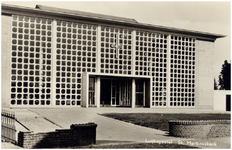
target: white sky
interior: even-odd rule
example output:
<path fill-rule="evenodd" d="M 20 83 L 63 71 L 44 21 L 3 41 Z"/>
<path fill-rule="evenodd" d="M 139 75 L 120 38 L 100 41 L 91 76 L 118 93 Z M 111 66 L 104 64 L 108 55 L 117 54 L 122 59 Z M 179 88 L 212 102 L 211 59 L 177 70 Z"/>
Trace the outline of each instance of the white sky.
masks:
<path fill-rule="evenodd" d="M 228 37 L 220 39 L 217 39 L 215 43 L 214 60 L 214 75 L 217 81 L 220 70 L 221 72 L 221 67 L 225 59 L 226 60 L 231 61 L 231 49 L 230 45 L 231 39 L 231 11 L 230 13 L 231 5 L 231 1 L 208 1 L 204 2 L 198 1 L 191 2 L 185 1 L 171 1 L 167 2 L 149 1 L 144 2 L 142 1 L 64 1 L 48 1 L 50 2 L 42 1 L 0 1 L 3 3 L 29 7 L 34 8 L 36 4 L 57 7 L 62 8 L 82 11 L 103 14 L 118 16 L 120 17 L 133 18 L 139 22 L 165 26 L 172 27 L 194 30 L 213 33 L 226 35 Z"/>

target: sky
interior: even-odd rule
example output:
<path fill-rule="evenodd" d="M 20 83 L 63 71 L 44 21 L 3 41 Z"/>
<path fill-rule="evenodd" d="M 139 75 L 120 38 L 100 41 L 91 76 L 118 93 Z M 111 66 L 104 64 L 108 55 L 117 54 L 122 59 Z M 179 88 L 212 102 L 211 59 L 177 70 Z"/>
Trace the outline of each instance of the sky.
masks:
<path fill-rule="evenodd" d="M 231 2 L 229 1 L 186 1 L 130 1 L 64 1 L 7 1 L 1 1 L 1 3 L 10 4 L 34 8 L 37 4 L 68 9 L 76 10 L 95 13 L 117 16 L 121 17 L 132 18 L 136 20 L 141 23 L 145 23 L 164 26 L 171 27 L 193 30 L 199 31 L 219 34 L 226 35 L 226 37 L 215 40 L 214 58 L 214 62 L 213 66 L 214 70 L 214 76 L 218 81 L 218 76 L 220 73 L 223 62 L 227 59 L 230 63 L 231 57 L 231 48 L 230 44 L 231 40 Z"/>

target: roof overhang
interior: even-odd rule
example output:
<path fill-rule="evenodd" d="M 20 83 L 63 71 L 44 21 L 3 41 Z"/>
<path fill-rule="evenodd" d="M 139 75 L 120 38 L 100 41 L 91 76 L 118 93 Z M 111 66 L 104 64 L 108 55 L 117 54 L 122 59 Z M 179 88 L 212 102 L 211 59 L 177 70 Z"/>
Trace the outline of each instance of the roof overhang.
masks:
<path fill-rule="evenodd" d="M 215 34 L 204 32 L 189 30 L 176 28 L 161 26 L 153 25 L 149 24 L 139 23 L 136 21 L 137 20 L 111 16 L 116 19 L 111 19 L 110 16 L 104 15 L 97 15 L 99 14 L 92 15 L 90 15 L 94 13 L 84 13 L 86 12 L 79 13 L 75 13 L 80 11 L 69 11 L 65 9 L 55 8 L 58 11 L 55 11 L 46 6 L 37 5 L 36 8 L 23 7 L 14 5 L 2 4 L 2 14 L 9 15 L 25 15 L 29 16 L 42 17 L 54 19 L 73 20 L 78 20 L 90 22 L 97 24 L 110 24 L 129 27 L 131 28 L 135 28 L 145 30 L 153 30 L 158 32 L 162 32 L 168 34 L 175 34 L 189 36 L 193 37 L 200 40 L 214 41 L 218 38 L 222 38 L 226 36 L 225 35 L 217 34 Z"/>

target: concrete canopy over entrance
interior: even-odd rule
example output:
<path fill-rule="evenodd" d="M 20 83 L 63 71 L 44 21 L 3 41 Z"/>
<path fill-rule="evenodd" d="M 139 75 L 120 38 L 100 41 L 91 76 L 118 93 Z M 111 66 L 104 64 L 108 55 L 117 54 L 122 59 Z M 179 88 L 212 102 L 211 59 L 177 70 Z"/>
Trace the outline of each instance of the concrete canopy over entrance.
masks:
<path fill-rule="evenodd" d="M 144 76 L 138 78 L 138 76 L 124 75 L 114 75 L 102 74 L 90 73 L 84 72 L 82 78 L 82 86 L 83 84 L 82 91 L 82 97 L 81 106 L 86 108 L 91 107 L 96 107 L 119 106 L 124 106 L 133 108 L 138 107 L 151 107 L 151 95 L 152 91 L 151 86 L 151 81 L 152 79 L 150 77 Z"/>

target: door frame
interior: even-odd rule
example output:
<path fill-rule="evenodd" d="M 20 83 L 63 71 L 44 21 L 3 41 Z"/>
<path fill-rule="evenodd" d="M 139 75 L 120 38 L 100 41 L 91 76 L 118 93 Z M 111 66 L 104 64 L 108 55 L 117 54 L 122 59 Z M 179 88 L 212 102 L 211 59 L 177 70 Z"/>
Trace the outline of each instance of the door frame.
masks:
<path fill-rule="evenodd" d="M 101 86 L 100 79 L 103 78 L 131 78 L 132 80 L 132 97 L 131 108 L 135 108 L 135 79 L 146 79 L 146 86 L 145 107 L 153 108 L 152 107 L 152 77 L 150 76 L 145 76 L 129 75 L 113 74 L 97 73 L 86 72 L 82 73 L 82 83 L 81 102 L 81 107 L 89 108 L 88 107 L 89 87 L 89 77 L 92 76 L 96 77 L 95 83 L 96 81 L 95 92 L 95 104 L 99 109 L 100 105 L 100 84 Z"/>
<path fill-rule="evenodd" d="M 135 106 L 138 107 L 145 107 L 145 103 L 146 97 L 145 99 L 146 92 L 146 88 L 145 90 L 146 86 L 145 81 L 144 79 L 136 79 L 135 82 L 136 85 L 136 80 L 141 80 L 142 81 L 143 91 L 141 92 L 137 92 L 136 89 L 137 84 L 136 86 L 135 84 L 135 94 L 143 94 L 143 104 L 141 105 L 136 105 L 136 99 L 135 100 Z M 134 97 L 136 98 L 136 96 Z"/>
<path fill-rule="evenodd" d="M 96 92 L 95 94 L 96 82 L 96 77 L 90 77 L 89 76 L 89 81 L 90 79 L 91 78 L 93 78 L 94 81 L 93 82 L 94 89 L 90 91 L 89 89 L 88 105 L 94 107 L 92 106 L 96 106 L 95 102 L 96 104 L 95 98 Z M 91 96 L 93 96 L 93 104 L 91 103 L 90 98 L 90 93 L 95 93 Z M 89 82 L 89 87 L 90 85 L 90 81 Z"/>

